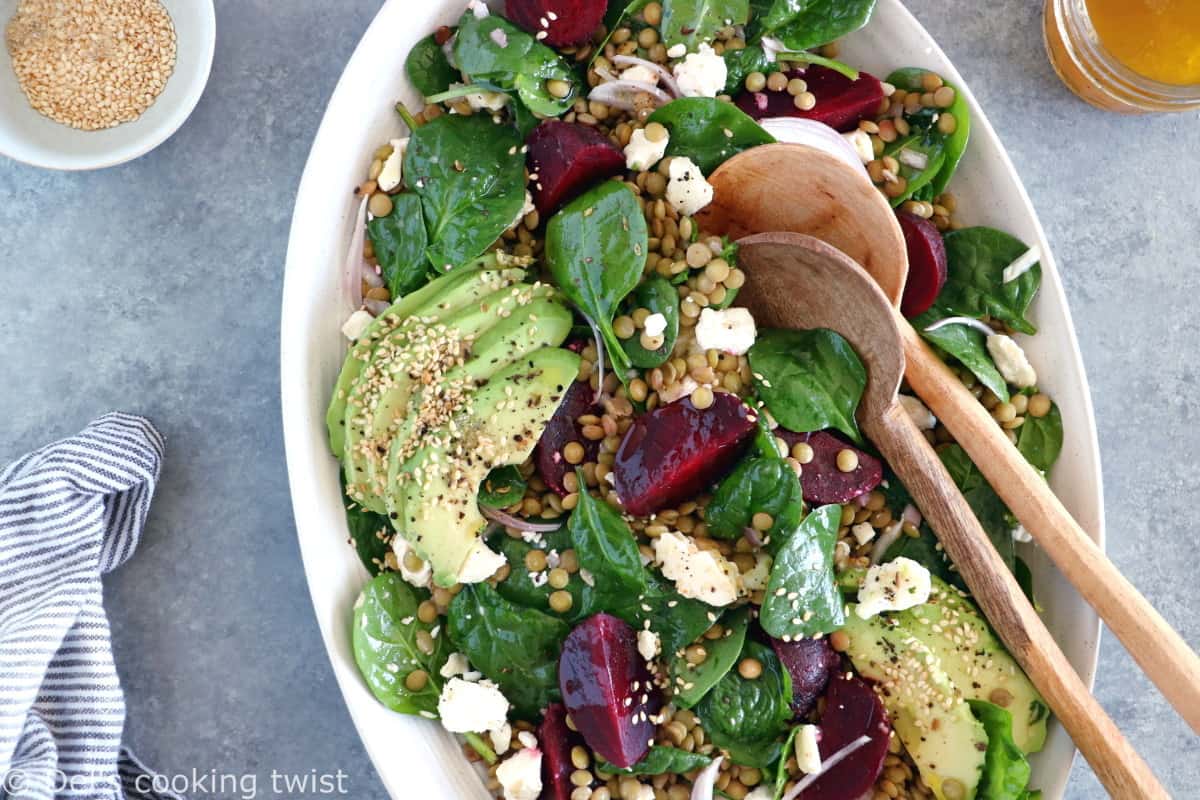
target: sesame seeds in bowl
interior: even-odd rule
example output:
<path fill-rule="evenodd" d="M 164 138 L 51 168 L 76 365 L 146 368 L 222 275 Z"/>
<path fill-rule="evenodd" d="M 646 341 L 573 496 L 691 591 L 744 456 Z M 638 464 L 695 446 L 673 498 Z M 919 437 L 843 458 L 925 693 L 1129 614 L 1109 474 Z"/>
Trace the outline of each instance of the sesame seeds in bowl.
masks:
<path fill-rule="evenodd" d="M 196 105 L 208 79 L 215 42 L 215 17 L 211 0 L 0 0 L 0 27 L 4 28 L 5 49 L 0 55 L 0 154 L 35 166 L 67 170 L 95 169 L 119 164 L 142 155 L 163 142 L 182 125 Z"/>

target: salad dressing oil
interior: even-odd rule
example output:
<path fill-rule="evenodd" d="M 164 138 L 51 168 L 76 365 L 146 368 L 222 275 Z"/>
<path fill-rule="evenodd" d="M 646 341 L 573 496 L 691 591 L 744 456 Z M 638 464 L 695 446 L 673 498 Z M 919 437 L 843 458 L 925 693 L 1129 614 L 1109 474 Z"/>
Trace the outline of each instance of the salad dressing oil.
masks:
<path fill-rule="evenodd" d="M 1200 85 L 1200 3 L 1195 0 L 1086 0 L 1088 14 L 1103 46 L 1121 62 L 1136 72 L 1150 79 L 1177 86 Z"/>

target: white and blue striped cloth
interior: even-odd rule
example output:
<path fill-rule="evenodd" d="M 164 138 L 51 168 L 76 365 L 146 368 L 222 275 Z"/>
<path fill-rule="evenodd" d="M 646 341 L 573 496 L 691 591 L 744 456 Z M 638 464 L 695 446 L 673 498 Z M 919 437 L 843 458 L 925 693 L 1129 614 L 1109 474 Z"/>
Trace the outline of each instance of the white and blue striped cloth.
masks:
<path fill-rule="evenodd" d="M 112 657 L 109 625 L 102 603 L 101 576 L 130 558 L 140 539 L 163 458 L 163 438 L 146 419 L 112 413 L 92 423 L 78 435 L 40 449 L 0 470 L 0 799 L 23 800 L 81 799 L 94 800 L 159 800 L 177 795 L 153 791 L 153 776 L 121 744 L 125 703 Z"/>

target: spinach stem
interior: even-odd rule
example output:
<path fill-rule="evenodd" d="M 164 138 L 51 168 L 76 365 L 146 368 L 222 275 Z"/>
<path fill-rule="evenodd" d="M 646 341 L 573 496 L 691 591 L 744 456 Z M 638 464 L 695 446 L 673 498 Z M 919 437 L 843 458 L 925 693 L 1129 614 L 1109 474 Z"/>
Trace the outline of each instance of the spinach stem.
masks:
<path fill-rule="evenodd" d="M 809 52 L 780 52 L 777 56 L 777 60 L 800 62 L 819 65 L 838 72 L 853 81 L 857 81 L 859 77 L 859 72 L 845 63 Z"/>
<path fill-rule="evenodd" d="M 489 86 L 480 84 L 472 84 L 464 86 L 456 87 L 441 93 L 427 97 L 426 100 L 427 104 L 436 104 L 463 97 L 472 94 L 487 92 L 494 92 L 493 88 Z"/>
<path fill-rule="evenodd" d="M 398 101 L 395 106 L 395 110 L 402 119 L 411 132 L 415 132 L 419 125 L 411 113 L 403 103 Z"/>
<path fill-rule="evenodd" d="M 479 735 L 475 733 L 468 733 L 464 735 L 467 742 L 489 765 L 497 763 L 498 758 L 496 754 L 491 747 L 489 747 Z"/>

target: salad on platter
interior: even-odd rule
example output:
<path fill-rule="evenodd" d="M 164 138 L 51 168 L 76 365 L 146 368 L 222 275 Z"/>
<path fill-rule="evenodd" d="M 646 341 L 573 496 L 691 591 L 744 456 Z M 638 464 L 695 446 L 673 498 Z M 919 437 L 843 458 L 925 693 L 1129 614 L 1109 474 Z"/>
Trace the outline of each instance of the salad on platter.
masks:
<path fill-rule="evenodd" d="M 632 0 L 507 0 L 503 15 L 473 0 L 455 25 L 434 30 L 407 55 L 407 77 L 425 99 L 422 108 L 395 107 L 406 132 L 367 155 L 344 272 L 349 348 L 326 415 L 331 451 L 341 462 L 350 542 L 372 576 L 354 606 L 351 643 L 364 682 L 383 705 L 462 735 L 465 756 L 484 770 L 489 791 L 503 800 L 847 800 L 897 798 L 1020 800 L 1037 797 L 1027 757 L 1045 742 L 1050 710 L 994 633 L 914 502 L 855 422 L 867 375 L 856 352 L 834 331 L 761 329 L 737 296 L 754 274 L 740 267 L 737 242 L 704 227 L 714 171 L 734 156 L 774 142 L 799 143 L 850 164 L 893 205 L 910 266 L 901 309 L 1035 467 L 1048 474 L 1062 449 L 1063 421 L 1016 337 L 1037 333 L 1027 311 L 1041 284 L 1040 253 L 1003 231 L 967 225 L 950 189 L 972 124 L 965 99 L 937 73 L 902 65 L 880 78 L 838 60 L 838 41 L 869 21 L 874 0 Z M 1026 535 L 960 445 L 916 396 L 900 396 L 1024 589 L 1032 595 L 1031 573 L 1019 554 Z M 786 197 L 779 202 L 820 205 L 837 198 Z"/>

